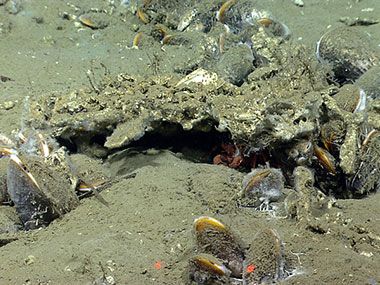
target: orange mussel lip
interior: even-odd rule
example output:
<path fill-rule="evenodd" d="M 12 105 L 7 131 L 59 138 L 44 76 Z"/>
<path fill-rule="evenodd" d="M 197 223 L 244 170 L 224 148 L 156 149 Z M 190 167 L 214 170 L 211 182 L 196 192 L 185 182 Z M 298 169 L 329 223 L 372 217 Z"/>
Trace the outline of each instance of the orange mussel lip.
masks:
<path fill-rule="evenodd" d="M 77 190 L 80 192 L 89 192 L 93 190 L 93 188 L 96 189 L 98 189 L 105 185 L 108 181 L 106 180 L 99 180 L 101 181 L 97 181 L 91 182 L 91 186 L 85 183 L 81 183 L 77 186 Z"/>
<path fill-rule="evenodd" d="M 194 230 L 198 232 L 210 227 L 217 228 L 221 230 L 227 230 L 227 228 L 219 221 L 214 218 L 206 216 L 202 216 L 200 217 L 194 221 L 193 226 Z"/>
<path fill-rule="evenodd" d="M 228 269 L 222 264 L 216 260 L 210 258 L 204 257 L 199 257 L 197 256 L 193 259 L 199 268 L 205 271 L 209 272 L 222 276 L 228 273 Z"/>

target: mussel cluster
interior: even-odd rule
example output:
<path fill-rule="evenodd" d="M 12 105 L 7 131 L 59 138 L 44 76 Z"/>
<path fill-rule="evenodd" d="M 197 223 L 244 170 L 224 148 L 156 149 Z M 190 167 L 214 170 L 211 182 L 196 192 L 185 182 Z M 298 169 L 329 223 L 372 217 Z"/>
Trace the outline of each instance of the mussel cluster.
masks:
<path fill-rule="evenodd" d="M 368 79 L 378 73 L 380 54 L 379 48 L 374 47 L 368 37 L 351 28 L 345 27 L 329 30 L 317 43 L 316 54 L 319 61 L 329 67 L 332 83 L 329 89 L 321 92 L 323 102 L 320 107 L 319 113 L 315 120 L 314 130 L 304 137 L 299 137 L 289 142 L 283 142 L 279 145 L 271 146 L 271 156 L 288 184 L 295 185 L 293 170 L 299 166 L 306 166 L 313 170 L 316 185 L 324 194 L 338 198 L 356 198 L 364 196 L 378 189 L 380 185 L 380 168 L 379 153 L 380 135 L 377 129 L 378 123 L 375 116 L 377 103 L 380 92 L 378 81 L 373 79 L 371 84 Z M 273 168 L 256 169 L 244 178 L 242 197 L 246 200 L 242 206 L 253 205 L 257 207 L 256 200 L 261 199 L 261 193 L 276 194 L 271 201 L 277 201 L 284 188 L 281 179 L 270 179 L 270 175 L 275 177 Z"/>
<path fill-rule="evenodd" d="M 260 284 L 263 282 L 271 283 L 283 279 L 289 275 L 289 267 L 283 254 L 281 241 L 278 234 L 274 229 L 266 228 L 260 231 L 256 234 L 248 247 L 245 247 L 241 241 L 223 224 L 219 221 L 211 217 L 202 216 L 194 221 L 193 225 L 194 237 L 196 244 L 196 256 L 191 257 L 189 260 L 188 272 L 189 280 L 198 284 Z"/>
<path fill-rule="evenodd" d="M 349 27 L 340 27 L 326 32 L 317 43 L 316 54 L 319 61 L 330 66 L 333 73 L 332 78 L 335 82 L 336 88 L 330 88 L 329 93 L 325 95 L 324 111 L 325 117 L 320 118 L 320 128 L 316 138 L 308 141 L 315 141 L 306 152 L 313 152 L 320 167 L 314 167 L 316 179 L 320 187 L 325 193 L 344 198 L 359 197 L 367 194 L 372 191 L 376 191 L 380 185 L 380 177 L 378 153 L 379 137 L 377 129 L 378 125 L 372 117 L 374 113 L 372 106 L 376 104 L 380 91 L 378 83 L 374 81 L 370 83 L 361 83 L 378 71 L 380 59 L 380 51 L 371 41 L 367 35 Z"/>
<path fill-rule="evenodd" d="M 20 131 L 17 143 L 5 136 L 1 135 L 2 146 L 0 148 L 2 166 L 0 170 L 1 174 L 0 203 L 14 205 L 19 218 L 23 224 L 23 228 L 27 230 L 36 229 L 46 226 L 53 220 L 72 210 L 79 205 L 79 196 L 83 193 L 83 189 L 90 188 L 84 191 L 92 191 L 96 186 L 89 186 L 82 181 L 79 174 L 64 147 L 58 147 L 57 143 L 51 139 L 47 139 L 38 132 L 32 132 L 26 138 Z"/>
<path fill-rule="evenodd" d="M 178 59 L 178 64 L 175 68 L 176 72 L 187 73 L 198 68 L 204 68 L 215 73 L 236 85 L 240 85 L 247 80 L 247 76 L 258 66 L 263 63 L 264 58 L 256 53 L 260 39 L 256 39 L 260 28 L 264 30 L 264 34 L 272 36 L 278 41 L 290 38 L 290 31 L 286 25 L 280 22 L 268 11 L 260 7 L 259 1 L 244 0 L 240 1 L 230 0 L 223 3 L 219 1 L 202 2 L 180 1 L 175 4 L 152 1 L 147 1 L 136 10 L 136 14 L 146 25 L 136 36 L 133 45 L 136 47 L 144 45 L 139 40 L 142 34 L 162 43 L 169 50 L 177 48 L 190 50 L 191 59 L 184 56 Z M 129 6 L 129 10 L 133 11 L 135 7 Z"/>

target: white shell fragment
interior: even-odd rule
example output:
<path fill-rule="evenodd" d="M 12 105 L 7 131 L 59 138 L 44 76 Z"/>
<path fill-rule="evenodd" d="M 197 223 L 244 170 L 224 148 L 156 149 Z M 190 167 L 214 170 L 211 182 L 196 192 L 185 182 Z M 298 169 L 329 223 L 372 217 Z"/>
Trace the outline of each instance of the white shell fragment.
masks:
<path fill-rule="evenodd" d="M 179 23 L 177 27 L 177 30 L 181 31 L 181 32 L 185 30 L 190 24 L 193 20 L 194 18 L 197 14 L 197 10 L 195 9 L 188 11 L 184 14 Z"/>
<path fill-rule="evenodd" d="M 367 102 L 366 93 L 363 89 L 360 89 L 360 98 L 358 103 L 354 111 L 353 112 L 353 113 L 357 113 L 356 112 L 364 110 L 366 106 L 366 100 Z"/>
<path fill-rule="evenodd" d="M 177 87 L 183 84 L 187 85 L 191 83 L 202 83 L 203 85 L 214 84 L 217 82 L 218 78 L 217 74 L 200 68 L 196 70 L 189 74 L 178 82 L 176 86 Z"/>

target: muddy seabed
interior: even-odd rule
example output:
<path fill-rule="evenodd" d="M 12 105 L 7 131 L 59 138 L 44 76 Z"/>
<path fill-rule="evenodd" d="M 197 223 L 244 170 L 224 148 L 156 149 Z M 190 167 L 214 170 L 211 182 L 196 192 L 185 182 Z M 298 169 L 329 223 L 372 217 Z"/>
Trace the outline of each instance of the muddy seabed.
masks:
<path fill-rule="evenodd" d="M 250 243 L 257 232 L 265 228 L 275 229 L 280 236 L 286 256 L 293 269 L 300 273 L 278 282 L 282 284 L 375 284 L 380 281 L 379 265 L 380 261 L 380 192 L 375 192 L 362 199 L 341 199 L 327 209 L 320 222 L 317 217 L 293 219 L 269 212 L 239 207 L 236 198 L 241 189 L 244 173 L 226 167 L 203 163 L 196 163 L 174 149 L 150 149 L 132 151 L 117 162 L 108 165 L 112 177 L 134 173 L 116 181 L 100 193 L 110 206 L 105 206 L 94 197 L 83 199 L 77 208 L 51 223 L 47 228 L 26 232 L 1 234 L 0 284 L 186 284 L 188 259 L 194 255 L 195 244 L 192 235 L 192 222 L 200 216 L 207 215 L 219 219 L 246 243 Z M 149 78 L 175 72 L 159 43 L 144 42 L 144 34 L 139 49 L 131 48 L 133 39 L 143 24 L 138 17 L 121 9 L 119 1 L 31 1 L 9 1 L 0 7 L 0 45 L 2 53 L 0 60 L 0 74 L 13 80 L 0 82 L 1 102 L 0 114 L 1 133 L 9 134 L 22 128 L 22 119 L 25 115 L 25 98 L 32 102 L 44 94 L 64 95 L 80 88 L 96 88 L 106 72 L 110 78 L 123 73 Z M 378 1 L 318 0 L 305 1 L 305 7 L 296 6 L 291 0 L 263 1 L 262 7 L 269 10 L 292 30 L 291 41 L 305 45 L 307 49 L 313 50 L 315 43 L 329 26 L 336 27 L 345 25 L 338 19 L 345 17 L 367 16 L 361 9 L 372 8 L 378 12 L 380 5 Z M 81 25 L 72 16 L 95 10 L 90 8 L 120 10 L 104 20 L 107 26 L 94 29 Z M 378 25 L 358 27 L 371 34 L 378 44 L 380 35 Z M 12 217 L 13 208 L 1 206 L 0 216 Z"/>

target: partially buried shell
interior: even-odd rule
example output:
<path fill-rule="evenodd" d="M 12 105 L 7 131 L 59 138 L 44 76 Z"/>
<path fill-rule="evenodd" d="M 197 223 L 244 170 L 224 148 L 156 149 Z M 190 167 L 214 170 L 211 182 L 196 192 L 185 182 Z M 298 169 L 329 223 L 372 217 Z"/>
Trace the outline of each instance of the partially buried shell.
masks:
<path fill-rule="evenodd" d="M 12 201 L 15 203 L 16 210 L 26 229 L 35 229 L 49 224 L 54 219 L 69 211 L 79 204 L 78 200 L 71 186 L 62 174 L 47 166 L 42 158 L 32 156 L 11 154 L 8 170 L 7 181 L 8 192 Z"/>
<path fill-rule="evenodd" d="M 101 29 L 106 28 L 109 24 L 109 17 L 107 14 L 103 13 L 97 13 L 93 12 L 95 13 L 89 13 L 83 14 L 78 17 L 79 21 L 84 25 L 93 29 Z"/>
<path fill-rule="evenodd" d="M 380 163 L 379 159 L 377 159 L 380 155 L 380 133 L 374 129 L 369 132 L 364 139 L 361 146 L 360 161 L 357 171 L 354 176 L 350 179 L 351 181 L 350 185 L 353 196 L 362 195 L 367 195 L 370 191 L 374 191 L 379 188 L 380 184 Z"/>
<path fill-rule="evenodd" d="M 362 89 L 352 84 L 346 84 L 340 88 L 337 94 L 336 93 L 333 97 L 336 101 L 338 106 L 343 110 L 354 113 L 361 111 L 365 109 L 367 104 L 367 99 L 366 92 Z"/>
<path fill-rule="evenodd" d="M 10 199 L 7 190 L 7 186 L 6 182 L 7 178 L 7 173 L 9 162 L 9 158 L 5 157 L 0 159 L 0 205 L 3 204 L 9 203 Z"/>
<path fill-rule="evenodd" d="M 380 97 L 380 65 L 377 65 L 361 76 L 356 82 L 357 85 L 364 90 L 368 97 L 372 99 L 376 99 Z"/>
<path fill-rule="evenodd" d="M 243 180 L 242 187 L 242 192 L 241 196 L 243 200 L 242 203 L 243 206 L 256 207 L 259 209 L 269 209 L 269 203 L 278 200 L 281 196 L 283 192 L 284 186 L 284 179 L 281 170 L 273 168 L 267 169 L 255 169 L 245 176 Z"/>
<path fill-rule="evenodd" d="M 244 254 L 243 247 L 234 235 L 220 222 L 214 218 L 202 216 L 194 221 L 193 225 L 195 238 L 197 245 L 198 251 L 207 254 L 209 254 L 221 260 L 222 263 L 231 271 L 231 275 L 235 277 L 241 277 L 242 273 Z"/>
<path fill-rule="evenodd" d="M 271 284 L 286 277 L 285 270 L 285 260 L 282 254 L 281 247 L 281 240 L 276 230 L 268 228 L 265 229 L 257 233 L 252 242 L 246 254 L 244 276 L 244 280 L 250 284 L 261 284 L 266 281 L 266 284 Z"/>
<path fill-rule="evenodd" d="M 369 39 L 366 35 L 350 27 L 342 27 L 340 28 L 332 29 L 324 34 L 317 43 L 316 51 L 316 55 L 319 60 L 323 62 L 324 61 L 331 63 L 333 72 L 338 79 L 347 80 L 355 80 L 372 67 L 378 64 L 379 58 L 379 51 Z"/>
<path fill-rule="evenodd" d="M 198 284 L 228 284 L 228 279 L 230 275 L 231 271 L 219 260 L 212 256 L 205 254 L 200 255 L 196 256 L 189 259 L 189 277 L 190 281 L 194 281 Z"/>

